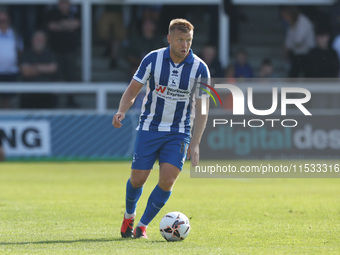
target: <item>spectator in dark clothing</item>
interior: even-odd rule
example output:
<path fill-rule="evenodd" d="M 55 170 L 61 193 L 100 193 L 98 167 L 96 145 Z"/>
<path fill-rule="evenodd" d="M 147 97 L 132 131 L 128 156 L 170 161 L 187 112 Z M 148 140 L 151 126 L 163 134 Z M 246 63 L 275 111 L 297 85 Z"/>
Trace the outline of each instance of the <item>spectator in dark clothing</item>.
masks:
<path fill-rule="evenodd" d="M 330 18 L 330 24 L 332 31 L 332 37 L 335 37 L 340 34 L 340 0 L 337 0 L 330 8 L 329 16 Z"/>
<path fill-rule="evenodd" d="M 218 58 L 217 57 L 217 53 L 216 46 L 209 44 L 208 44 L 203 47 L 201 56 L 204 61 L 208 66 L 210 71 L 210 74 L 212 78 L 219 78 L 223 77 L 224 73 L 222 69 L 221 64 Z"/>
<path fill-rule="evenodd" d="M 229 16 L 229 34 L 230 42 L 233 43 L 237 43 L 239 40 L 239 31 L 240 23 L 245 21 L 248 19 L 247 18 L 240 7 L 240 6 L 233 3 L 233 0 L 224 0 L 224 9 L 225 13 Z M 218 21 L 212 24 L 215 26 L 215 30 L 217 33 L 216 28 L 219 27 L 215 25 L 216 23 L 217 25 Z M 218 16 L 216 13 L 215 17 L 217 20 Z M 217 42 L 217 35 L 215 39 Z"/>
<path fill-rule="evenodd" d="M 270 58 L 264 58 L 261 63 L 259 74 L 259 78 L 275 78 L 274 73 L 273 75 L 274 68 L 272 62 Z"/>
<path fill-rule="evenodd" d="M 236 85 L 235 72 L 235 70 L 234 65 L 231 64 L 226 67 L 224 74 L 226 83 Z M 222 105 L 224 109 L 228 110 L 232 110 L 233 108 L 233 97 L 231 93 L 230 94 L 228 91 L 223 100 L 223 104 Z"/>
<path fill-rule="evenodd" d="M 53 9 L 47 13 L 47 28 L 49 39 L 49 45 L 51 49 L 56 55 L 57 60 L 59 68 L 59 80 L 63 81 L 67 81 L 71 82 L 76 80 L 76 76 L 78 69 L 76 64 L 77 54 L 77 50 L 80 45 L 80 35 L 79 31 L 80 25 L 80 18 L 77 9 L 72 7 L 69 0 L 59 0 L 57 8 Z"/>
<path fill-rule="evenodd" d="M 163 46 L 162 39 L 157 33 L 157 26 L 152 20 L 148 19 L 144 19 L 141 24 L 141 32 L 131 36 L 128 41 L 128 44 L 126 48 L 127 54 L 127 59 L 130 65 L 130 74 L 133 75 L 137 69 L 140 62 L 146 54 L 152 50 L 157 49 Z"/>
<path fill-rule="evenodd" d="M 290 65 L 290 69 L 288 75 L 290 78 L 303 77 L 305 76 L 305 72 L 306 56 L 311 49 L 315 46 L 315 36 L 312 22 L 304 15 L 294 6 L 281 6 L 280 11 L 282 18 L 287 22 L 289 26 L 287 31 L 284 45 L 285 49 L 285 54 L 288 59 L 289 57 Z"/>
<path fill-rule="evenodd" d="M 306 78 L 334 78 L 338 77 L 340 65 L 339 67 L 339 60 L 336 51 L 329 46 L 330 38 L 330 32 L 324 29 L 319 29 L 316 34 L 316 40 L 317 46 L 311 50 L 307 56 L 306 67 Z"/>
<path fill-rule="evenodd" d="M 25 48 L 27 48 L 31 47 L 30 41 L 36 29 L 37 21 L 37 6 L 36 6 L 32 4 L 17 4 L 15 5 L 10 5 L 9 7 L 9 11 L 11 18 L 12 24 L 16 32 L 22 36 Z"/>
<path fill-rule="evenodd" d="M 14 31 L 10 25 L 10 20 L 8 15 L 6 11 L 0 9 L 0 82 L 12 82 L 17 81 L 19 72 L 18 62 L 19 56 L 23 49 L 23 43 L 21 39 Z M 10 100 L 13 96 L 13 94 L 0 94 L 1 108 L 10 108 Z"/>
<path fill-rule="evenodd" d="M 129 38 L 128 43 L 126 50 L 126 54 L 129 65 L 130 65 L 129 70 L 130 76 L 133 76 L 137 69 L 139 64 L 146 54 L 153 50 L 160 48 L 163 46 L 165 46 L 162 40 L 162 38 L 157 32 L 157 24 L 152 20 L 148 18 L 144 18 L 141 23 L 140 32 L 133 35 Z M 133 108 L 138 109 L 140 108 L 145 94 L 140 92 L 137 97 L 134 104 Z"/>
<path fill-rule="evenodd" d="M 332 45 L 332 47 L 335 51 L 337 54 L 339 62 L 340 60 L 340 34 L 334 38 Z"/>
<path fill-rule="evenodd" d="M 47 28 L 49 39 L 49 45 L 51 49 L 56 55 L 58 66 L 58 80 L 62 81 L 73 82 L 77 80 L 77 75 L 79 72 L 77 63 L 78 53 L 77 49 L 80 47 L 80 18 L 78 10 L 75 6 L 72 6 L 69 0 L 58 0 L 58 6 L 47 13 Z M 73 108 L 77 107 L 72 94 L 67 97 L 67 106 Z"/>
<path fill-rule="evenodd" d="M 144 20 L 146 20 L 148 19 L 158 24 L 158 22 L 160 22 L 161 13 L 162 9 L 162 5 L 141 5 L 137 6 L 137 15 Z"/>
<path fill-rule="evenodd" d="M 236 61 L 234 65 L 235 78 L 252 78 L 254 77 L 252 68 L 248 62 L 248 56 L 246 51 L 244 50 L 239 50 L 236 55 Z"/>
<path fill-rule="evenodd" d="M 56 76 L 57 70 L 57 65 L 54 54 L 46 48 L 46 37 L 44 33 L 39 31 L 33 35 L 31 44 L 32 48 L 24 52 L 20 66 L 21 72 L 22 77 L 24 81 L 37 82 L 49 82 L 54 81 Z M 26 94 L 22 95 L 21 100 L 21 108 L 55 108 L 55 99 L 54 95 L 50 94 L 42 94 Z"/>
<path fill-rule="evenodd" d="M 54 81 L 56 78 L 57 65 L 54 54 L 50 50 L 46 48 L 46 37 L 45 33 L 41 31 L 34 32 L 31 42 L 32 48 L 25 51 L 22 58 L 20 67 L 23 80 L 26 81 L 40 81 L 45 82 Z"/>
<path fill-rule="evenodd" d="M 100 38 L 102 42 L 104 42 L 106 48 L 104 54 L 106 56 L 110 57 L 110 68 L 117 68 L 118 56 L 120 52 L 122 43 L 126 36 L 126 28 L 124 28 L 122 11 L 123 7 L 122 5 L 110 5 L 106 6 L 104 12 L 100 18 L 97 29 Z"/>

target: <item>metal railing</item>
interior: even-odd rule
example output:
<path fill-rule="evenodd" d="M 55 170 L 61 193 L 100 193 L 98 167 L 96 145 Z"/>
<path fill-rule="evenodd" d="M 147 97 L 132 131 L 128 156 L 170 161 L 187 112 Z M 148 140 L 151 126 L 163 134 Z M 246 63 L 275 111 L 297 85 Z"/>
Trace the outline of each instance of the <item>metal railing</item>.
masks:
<path fill-rule="evenodd" d="M 103 113 L 107 112 L 107 97 L 108 93 L 123 93 L 127 86 L 127 83 L 93 83 L 89 84 L 83 83 L 40 83 L 37 85 L 33 85 L 29 83 L 1 83 L 0 88 L 0 94 L 4 92 L 5 93 L 23 94 L 28 93 L 37 93 L 68 94 L 94 94 L 96 99 L 96 106 L 95 111 L 98 113 Z"/>

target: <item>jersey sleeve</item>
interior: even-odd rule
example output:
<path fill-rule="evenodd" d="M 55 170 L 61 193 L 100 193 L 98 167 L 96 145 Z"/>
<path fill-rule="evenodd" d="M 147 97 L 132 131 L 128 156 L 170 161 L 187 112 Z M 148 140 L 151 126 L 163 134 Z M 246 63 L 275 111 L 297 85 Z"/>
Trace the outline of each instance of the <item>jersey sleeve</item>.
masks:
<path fill-rule="evenodd" d="M 133 77 L 133 79 L 143 84 L 144 84 L 147 82 L 150 77 L 151 73 L 152 65 L 155 60 L 157 52 L 152 52 L 145 56 Z"/>
<path fill-rule="evenodd" d="M 196 75 L 196 82 L 199 83 L 195 85 L 199 88 L 200 88 L 196 93 L 195 97 L 199 99 L 202 98 L 202 94 L 207 94 L 206 90 L 207 91 L 210 91 L 210 89 L 206 86 L 204 84 L 210 85 L 210 72 L 207 65 L 203 62 L 201 62 Z"/>
<path fill-rule="evenodd" d="M 208 79 L 212 78 L 210 76 L 210 72 L 207 65 L 202 63 L 202 65 L 200 69 L 200 74 L 199 78 L 204 79 Z"/>

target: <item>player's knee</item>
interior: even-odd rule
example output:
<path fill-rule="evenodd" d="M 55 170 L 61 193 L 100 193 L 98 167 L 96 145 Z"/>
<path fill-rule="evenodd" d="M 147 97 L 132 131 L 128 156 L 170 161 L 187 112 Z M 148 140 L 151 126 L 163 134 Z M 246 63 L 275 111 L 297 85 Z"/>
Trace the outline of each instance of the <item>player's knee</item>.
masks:
<path fill-rule="evenodd" d="M 160 188 L 164 190 L 165 191 L 170 191 L 172 188 L 176 180 L 176 178 L 168 178 L 163 180 L 161 179 L 160 179 L 158 184 Z"/>
<path fill-rule="evenodd" d="M 142 176 L 131 176 L 130 179 L 131 184 L 134 188 L 138 188 L 143 186 L 146 181 L 146 179 Z"/>

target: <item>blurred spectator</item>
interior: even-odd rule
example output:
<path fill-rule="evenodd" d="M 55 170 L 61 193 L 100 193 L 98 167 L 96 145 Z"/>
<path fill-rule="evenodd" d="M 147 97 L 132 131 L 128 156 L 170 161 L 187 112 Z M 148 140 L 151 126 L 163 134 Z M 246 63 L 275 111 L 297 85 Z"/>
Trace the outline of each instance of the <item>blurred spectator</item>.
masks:
<path fill-rule="evenodd" d="M 340 60 L 340 35 L 339 35 L 336 37 L 335 38 L 333 42 L 332 47 L 335 51 L 337 54 L 339 62 Z M 339 77 L 340 75 L 340 69 L 339 71 Z"/>
<path fill-rule="evenodd" d="M 311 50 L 307 56 L 306 63 L 306 77 L 311 78 L 333 78 L 338 77 L 339 71 L 339 60 L 336 51 L 330 48 L 329 44 L 330 40 L 330 32 L 324 29 L 319 29 L 316 34 L 316 40 L 317 46 Z"/>
<path fill-rule="evenodd" d="M 157 32 L 157 25 L 150 19 L 143 19 L 141 23 L 140 32 L 136 34 L 131 36 L 128 41 L 128 45 L 126 49 L 127 53 L 126 55 L 129 65 L 129 75 L 131 78 L 136 71 L 140 62 L 147 53 L 151 51 L 165 46 L 163 42 L 162 38 Z M 133 108 L 138 109 L 140 108 L 145 94 L 140 92 L 135 100 Z"/>
<path fill-rule="evenodd" d="M 31 44 L 32 48 L 24 52 L 20 66 L 21 72 L 22 77 L 24 81 L 37 82 L 47 82 L 54 81 L 56 76 L 57 70 L 57 64 L 54 56 L 51 51 L 46 48 L 46 34 L 40 31 L 38 31 L 33 35 Z M 21 108 L 55 108 L 55 99 L 54 95 L 50 94 L 25 94 L 21 96 Z"/>
<path fill-rule="evenodd" d="M 235 74 L 235 70 L 234 65 L 228 65 L 226 69 L 225 70 L 224 75 L 225 73 L 224 77 L 226 78 L 227 83 L 234 84 L 236 83 Z"/>
<path fill-rule="evenodd" d="M 11 22 L 16 32 L 22 36 L 25 48 L 29 48 L 31 45 L 31 38 L 33 34 L 36 29 L 37 17 L 37 9 L 35 5 L 29 4 L 20 5 L 22 4 L 18 5 L 11 5 L 9 9 L 9 12 L 11 16 Z"/>
<path fill-rule="evenodd" d="M 0 82 L 12 82 L 17 81 L 19 72 L 18 61 L 20 53 L 23 49 L 23 45 L 22 41 L 19 37 L 10 26 L 10 20 L 8 15 L 6 11 L 0 10 L 0 63 Z M 11 94 L 0 94 L 1 108 L 10 108 L 10 100 L 13 95 Z"/>
<path fill-rule="evenodd" d="M 126 30 L 123 23 L 122 10 L 122 5 L 109 5 L 111 6 L 106 6 L 104 12 L 101 17 L 98 23 L 98 33 L 99 37 L 104 43 L 106 48 L 103 56 L 108 56 L 111 58 L 110 63 L 110 68 L 116 68 L 118 59 L 118 54 L 120 53 L 122 41 L 126 38 Z"/>
<path fill-rule="evenodd" d="M 300 12 L 302 13 L 310 19 L 314 25 L 325 27 L 329 28 L 329 6 L 325 5 L 301 5 L 298 7 Z"/>
<path fill-rule="evenodd" d="M 160 18 L 162 9 L 162 5 L 140 5 L 136 8 L 138 8 L 137 12 L 141 12 L 139 13 L 141 14 L 137 13 L 138 17 L 139 16 L 144 20 L 150 20 L 156 23 L 160 21 Z"/>
<path fill-rule="evenodd" d="M 225 70 L 225 78 L 226 83 L 235 85 L 236 83 L 235 74 L 235 70 L 234 65 L 229 65 Z M 223 104 L 222 104 L 224 109 L 228 110 L 232 110 L 233 108 L 233 98 L 232 94 L 228 92 L 224 98 L 223 100 Z"/>
<path fill-rule="evenodd" d="M 155 32 L 159 37 L 164 36 L 164 34 L 159 31 L 163 31 L 168 29 L 169 22 L 164 28 L 163 26 L 168 12 L 167 8 L 164 9 L 162 5 L 137 5 L 130 8 L 129 20 L 128 31 L 128 36 L 129 36 L 128 40 L 132 38 L 131 37 L 141 33 L 142 28 L 142 24 L 145 20 L 149 20 L 156 24 L 157 28 Z M 168 7 L 172 5 L 167 6 Z"/>
<path fill-rule="evenodd" d="M 208 16 L 209 30 L 209 41 L 213 43 L 218 41 L 219 40 L 218 36 L 219 36 L 218 26 L 215 25 L 219 23 L 219 6 L 217 5 L 211 5 L 203 6 L 202 4 L 201 8 L 203 8 L 203 13 Z M 234 37 L 232 33 L 234 32 L 235 24 L 234 26 L 230 25 L 230 38 L 231 42 Z"/>
<path fill-rule="evenodd" d="M 234 65 L 235 78 L 252 78 L 254 77 L 252 68 L 248 62 L 248 56 L 246 51 L 242 49 L 238 51 L 236 55 L 236 61 Z"/>
<path fill-rule="evenodd" d="M 210 71 L 211 78 L 219 78 L 223 77 L 223 72 L 220 61 L 219 60 L 217 57 L 217 51 L 216 46 L 215 46 L 211 44 L 208 44 L 203 47 L 201 56 L 204 61 L 208 66 Z"/>
<path fill-rule="evenodd" d="M 273 75 L 274 68 L 272 62 L 270 58 L 264 58 L 262 61 L 260 68 L 259 74 L 259 78 L 275 78 L 274 73 Z"/>
<path fill-rule="evenodd" d="M 141 32 L 131 36 L 128 41 L 128 45 L 126 49 L 127 55 L 127 59 L 129 63 L 130 67 L 130 77 L 134 74 L 137 69 L 140 62 L 145 55 L 152 50 L 162 47 L 164 44 L 161 37 L 157 33 L 157 26 L 152 20 L 148 19 L 144 19 L 141 24 Z"/>
<path fill-rule="evenodd" d="M 58 66 L 59 75 L 59 79 L 63 81 L 76 81 L 76 75 L 78 71 L 77 64 L 77 50 L 80 46 L 80 35 L 79 31 L 80 25 L 80 19 L 79 15 L 78 10 L 71 5 L 69 0 L 58 0 L 58 6 L 47 13 L 47 28 L 49 40 L 49 45 L 51 49 L 56 55 Z"/>
<path fill-rule="evenodd" d="M 332 37 L 335 37 L 339 35 L 340 33 L 340 0 L 337 0 L 330 8 L 329 16 L 330 18 L 330 24 L 332 31 Z"/>
<path fill-rule="evenodd" d="M 0 135 L 0 161 L 4 161 L 5 159 L 5 155 L 2 143 L 2 138 Z"/>
<path fill-rule="evenodd" d="M 58 66 L 58 79 L 62 81 L 73 82 L 77 80 L 77 75 L 79 72 L 77 62 L 78 58 L 78 52 L 77 50 L 80 46 L 80 18 L 78 10 L 75 6 L 72 6 L 69 0 L 58 0 L 58 6 L 47 13 L 47 28 L 49 40 L 49 45 L 52 51 L 56 54 L 56 58 Z M 76 103 L 74 101 L 74 96 L 69 95 L 67 98 L 67 106 L 72 108 L 77 107 Z"/>
<path fill-rule="evenodd" d="M 231 43 L 237 43 L 239 40 L 239 26 L 241 22 L 247 22 L 247 18 L 245 14 L 240 5 L 236 5 L 232 0 L 224 0 L 224 10 L 227 15 L 228 15 L 230 24 L 229 29 L 229 36 Z M 216 24 L 219 22 L 217 20 L 216 22 L 212 24 L 217 28 Z M 215 15 L 216 18 L 218 18 L 218 15 Z M 216 35 L 216 40 L 218 39 Z"/>
<path fill-rule="evenodd" d="M 312 22 L 303 14 L 299 13 L 298 9 L 293 6 L 281 6 L 280 10 L 282 18 L 287 22 L 289 26 L 286 34 L 285 45 L 285 54 L 289 57 L 290 63 L 289 77 L 293 78 L 294 77 L 304 76 L 305 72 L 305 59 L 307 54 L 315 45 L 315 38 L 313 26 Z"/>
<path fill-rule="evenodd" d="M 41 31 L 38 31 L 33 34 L 31 42 L 32 47 L 24 52 L 21 62 L 21 72 L 23 80 L 28 81 L 54 81 L 56 77 L 57 65 L 54 54 L 50 50 L 46 48 L 46 37 L 45 33 Z"/>
<path fill-rule="evenodd" d="M 157 24 L 160 28 L 160 31 L 167 31 L 168 29 L 169 24 L 172 19 L 180 17 L 186 19 L 191 20 L 189 16 L 196 10 L 196 6 L 182 4 L 184 5 L 164 5 L 161 10 L 161 15 L 160 13 L 161 18 Z"/>

